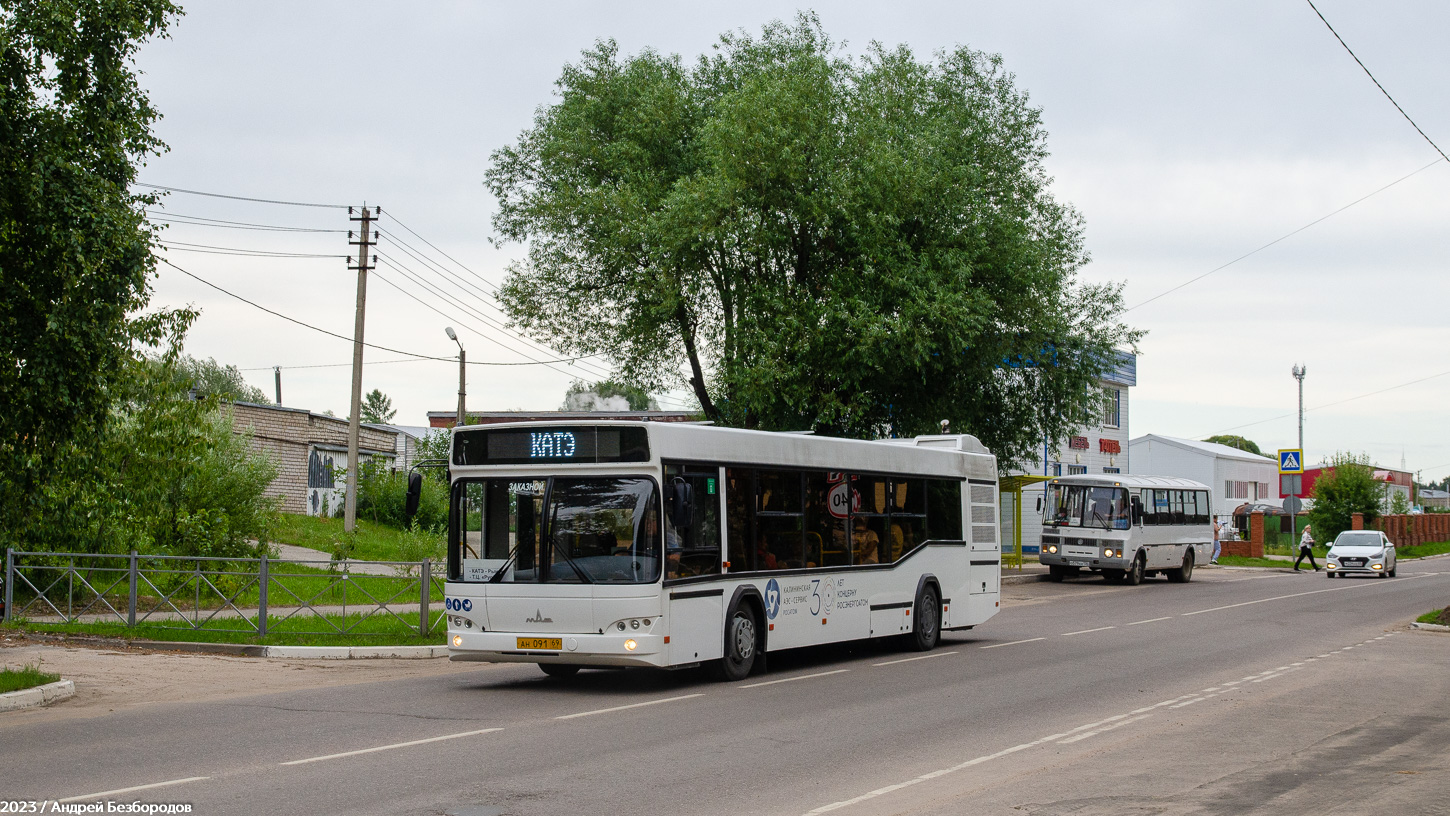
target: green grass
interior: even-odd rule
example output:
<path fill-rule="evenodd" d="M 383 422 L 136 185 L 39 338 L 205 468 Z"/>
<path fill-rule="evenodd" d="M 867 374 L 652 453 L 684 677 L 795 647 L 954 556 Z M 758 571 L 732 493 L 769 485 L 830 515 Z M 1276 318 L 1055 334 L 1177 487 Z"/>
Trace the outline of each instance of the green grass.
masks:
<path fill-rule="evenodd" d="M 343 646 L 443 645 L 446 638 L 440 622 L 438 631 L 427 636 L 418 636 L 417 627 L 417 611 L 397 615 L 375 614 L 365 619 L 359 614 L 325 616 L 328 621 L 348 630 L 346 634 L 324 631 L 332 628 L 315 616 L 301 616 L 283 620 L 269 616 L 269 635 L 258 637 L 254 631 L 238 631 L 251 625 L 243 619 L 220 619 L 207 622 L 199 629 L 186 628 L 183 622 L 139 623 L 135 628 L 119 623 L 54 624 L 20 621 L 1 627 L 0 631 L 61 635 L 72 635 L 121 639 L 265 645 Z"/>
<path fill-rule="evenodd" d="M 39 665 L 26 663 L 21 669 L 13 669 L 6 667 L 0 670 L 0 693 L 6 693 L 48 684 L 59 681 L 61 676 L 42 671 Z"/>
<path fill-rule="evenodd" d="M 1450 553 L 1450 542 L 1440 542 L 1438 543 L 1429 543 L 1411 547 L 1397 548 L 1397 558 L 1408 559 L 1421 558 L 1429 556 Z"/>
<path fill-rule="evenodd" d="M 1225 566 L 1281 568 L 1292 568 L 1294 562 L 1262 558 L 1222 555 L 1218 560 L 1220 565 Z M 1301 565 L 1301 569 L 1309 569 L 1307 558 Z M 1322 567 L 1323 563 L 1322 556 L 1316 558 L 1317 563 Z"/>
<path fill-rule="evenodd" d="M 279 514 L 271 532 L 272 542 L 304 547 L 332 553 L 351 540 L 350 558 L 366 560 L 399 560 L 416 561 L 426 557 L 442 558 L 445 535 L 426 532 L 414 534 L 360 518 L 351 537 L 343 531 L 343 519 L 290 514 Z"/>
<path fill-rule="evenodd" d="M 1417 622 L 1433 624 L 1437 623 L 1439 617 L 1443 611 L 1437 609 L 1423 614 L 1417 618 Z"/>

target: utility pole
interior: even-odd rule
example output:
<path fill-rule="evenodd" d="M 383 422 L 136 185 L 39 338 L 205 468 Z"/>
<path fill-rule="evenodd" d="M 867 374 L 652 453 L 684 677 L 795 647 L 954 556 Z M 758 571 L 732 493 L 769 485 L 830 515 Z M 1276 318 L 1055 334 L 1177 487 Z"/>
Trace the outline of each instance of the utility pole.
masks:
<path fill-rule="evenodd" d="M 1302 366 L 1296 363 L 1292 369 L 1292 374 L 1298 382 L 1298 449 L 1299 447 L 1302 463 L 1303 451 L 1303 431 L 1304 419 L 1303 396 L 1303 382 L 1307 372 L 1307 366 Z"/>
<path fill-rule="evenodd" d="M 459 348 L 460 374 L 458 400 L 455 427 L 461 427 L 467 425 L 467 418 L 465 405 L 466 387 L 466 365 L 465 352 L 452 327 L 446 327 L 445 331 L 448 337 L 456 343 Z"/>
<path fill-rule="evenodd" d="M 281 386 L 281 370 L 280 366 L 274 366 L 276 403 L 279 407 L 282 405 Z"/>
<path fill-rule="evenodd" d="M 371 269 L 368 250 L 376 242 L 376 235 L 371 228 L 373 218 L 380 213 L 380 208 L 370 209 L 363 205 L 360 216 L 353 215 L 353 208 L 349 206 L 349 220 L 361 222 L 361 229 L 356 242 L 349 231 L 349 243 L 358 246 L 357 263 L 348 267 L 358 272 L 356 302 L 351 401 L 348 436 L 348 475 L 345 488 L 344 532 L 351 533 L 355 529 L 356 512 L 362 389 L 363 345 L 367 274 Z"/>

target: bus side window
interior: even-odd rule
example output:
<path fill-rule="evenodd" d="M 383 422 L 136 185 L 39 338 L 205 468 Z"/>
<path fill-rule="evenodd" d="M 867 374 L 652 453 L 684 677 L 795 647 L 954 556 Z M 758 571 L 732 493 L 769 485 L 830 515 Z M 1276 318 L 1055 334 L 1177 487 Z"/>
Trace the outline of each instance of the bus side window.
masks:
<path fill-rule="evenodd" d="M 1185 495 L 1189 491 L 1175 490 L 1172 493 L 1173 524 L 1178 525 L 1183 525 L 1187 523 L 1185 505 Z"/>
<path fill-rule="evenodd" d="M 672 483 L 677 478 L 684 478 L 692 486 L 693 500 L 690 525 L 682 529 L 675 529 L 670 513 L 665 513 L 666 578 L 719 574 L 721 570 L 718 481 L 717 470 L 694 466 L 697 472 L 690 472 L 681 466 L 671 465 L 665 468 L 666 483 Z"/>
<path fill-rule="evenodd" d="M 728 560 L 731 572 L 745 572 L 760 568 L 756 563 L 752 541 L 753 500 L 755 493 L 753 485 L 754 472 L 748 469 L 730 468 L 726 472 L 726 499 Z"/>
<path fill-rule="evenodd" d="M 1208 493 L 1204 491 L 1194 491 L 1196 502 L 1196 512 L 1193 521 L 1194 524 L 1208 524 L 1211 513 Z"/>
<path fill-rule="evenodd" d="M 817 566 L 805 558 L 802 503 L 803 474 L 797 471 L 772 471 L 762 470 L 757 472 L 758 500 L 754 522 L 756 541 L 756 569 L 781 569 Z"/>
<path fill-rule="evenodd" d="M 926 539 L 961 541 L 966 539 L 963 533 L 961 509 L 963 482 L 935 479 L 927 481 L 927 502 Z"/>
<path fill-rule="evenodd" d="M 840 478 L 835 482 L 830 481 L 831 475 L 823 471 L 805 472 L 805 502 L 806 554 L 807 562 L 822 565 L 844 565 L 849 563 L 847 520 L 843 515 L 832 514 L 830 505 L 834 488 L 844 479 L 844 474 L 833 474 Z"/>

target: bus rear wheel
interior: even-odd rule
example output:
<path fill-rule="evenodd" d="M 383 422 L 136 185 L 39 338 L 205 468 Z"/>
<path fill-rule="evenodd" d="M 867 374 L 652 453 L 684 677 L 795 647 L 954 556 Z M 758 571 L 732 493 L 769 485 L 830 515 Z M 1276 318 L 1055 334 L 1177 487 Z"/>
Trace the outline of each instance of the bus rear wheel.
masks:
<path fill-rule="evenodd" d="M 742 680 L 749 675 L 754 666 L 757 652 L 757 625 L 755 617 L 750 608 L 742 605 L 736 608 L 726 624 L 724 635 L 724 656 L 715 664 L 715 672 L 720 679 L 731 682 Z"/>
<path fill-rule="evenodd" d="M 915 651 L 930 651 L 938 645 L 940 638 L 940 605 L 934 585 L 928 584 L 923 587 L 915 607 L 915 617 L 909 643 Z"/>
<path fill-rule="evenodd" d="M 581 668 L 580 665 L 573 664 L 541 663 L 539 667 L 546 675 L 556 678 L 563 678 L 570 677 L 578 673 Z"/>
<path fill-rule="evenodd" d="M 1169 582 L 1185 583 L 1190 581 L 1194 567 L 1194 553 L 1190 550 L 1185 554 L 1182 566 L 1176 569 L 1166 571 Z"/>

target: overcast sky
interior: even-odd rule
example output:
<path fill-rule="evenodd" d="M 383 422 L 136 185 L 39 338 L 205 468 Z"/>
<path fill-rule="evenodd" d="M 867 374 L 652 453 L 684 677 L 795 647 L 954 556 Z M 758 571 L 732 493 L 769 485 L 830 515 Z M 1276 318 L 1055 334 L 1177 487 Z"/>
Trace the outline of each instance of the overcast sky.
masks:
<path fill-rule="evenodd" d="M 769 3 L 190 3 L 168 40 L 147 45 L 139 58 L 170 151 L 141 170 L 141 181 L 180 188 L 298 202 L 377 205 L 467 268 L 454 266 L 386 217 L 382 226 L 428 254 L 466 285 L 461 291 L 387 239 L 381 251 L 475 313 L 464 312 L 383 265 L 369 287 L 367 341 L 444 358 L 457 353 L 443 326 L 458 328 L 471 360 L 520 361 L 523 345 L 484 323 L 504 319 L 478 296 L 523 249 L 488 245 L 494 203 L 481 183 L 490 152 L 516 139 L 550 95 L 562 67 L 599 38 L 614 38 L 627 54 L 647 47 L 693 60 L 727 31 L 792 17 L 799 6 Z M 1125 282 L 1130 307 L 1256 249 L 1434 162 L 1439 156 L 1398 114 L 1302 0 L 1193 3 L 974 2 L 814 3 L 825 28 L 857 54 L 872 40 L 909 46 L 921 56 L 959 45 L 999 54 L 1044 114 L 1056 194 L 1084 213 L 1091 258 L 1084 280 Z M 1438 479 L 1450 472 L 1450 375 L 1332 406 L 1350 398 L 1450 371 L 1450 167 L 1443 161 L 1245 260 L 1127 313 L 1129 323 L 1146 330 L 1131 400 L 1130 431 L 1199 438 L 1233 429 L 1268 450 L 1295 445 L 1295 363 L 1307 364 L 1305 444 L 1309 461 L 1346 449 Z M 201 307 L 186 350 L 246 369 L 248 379 L 272 395 L 272 366 L 327 366 L 283 370 L 283 404 L 347 414 L 351 344 L 286 323 L 162 266 L 153 304 Z M 1433 140 L 1450 150 L 1450 106 L 1445 105 L 1450 4 L 1324 0 L 1317 5 L 1368 67 Z M 270 258 L 186 252 L 178 248 L 168 258 L 209 281 L 273 309 L 345 336 L 352 334 L 355 278 L 341 258 Z M 401 424 L 426 424 L 426 412 L 456 406 L 457 365 L 449 362 L 372 363 L 400 357 L 369 348 L 363 386 L 392 395 Z M 589 369 L 526 367 L 470 368 L 469 407 L 475 409 L 556 409 L 573 377 L 595 378 Z M 266 225 L 346 230 L 346 210 L 272 205 L 171 193 L 162 207 L 170 214 Z M 176 223 L 165 232 L 166 241 L 264 251 L 343 255 L 350 251 L 343 233 L 246 230 Z M 441 316 L 387 285 L 390 280 L 446 314 Z"/>

